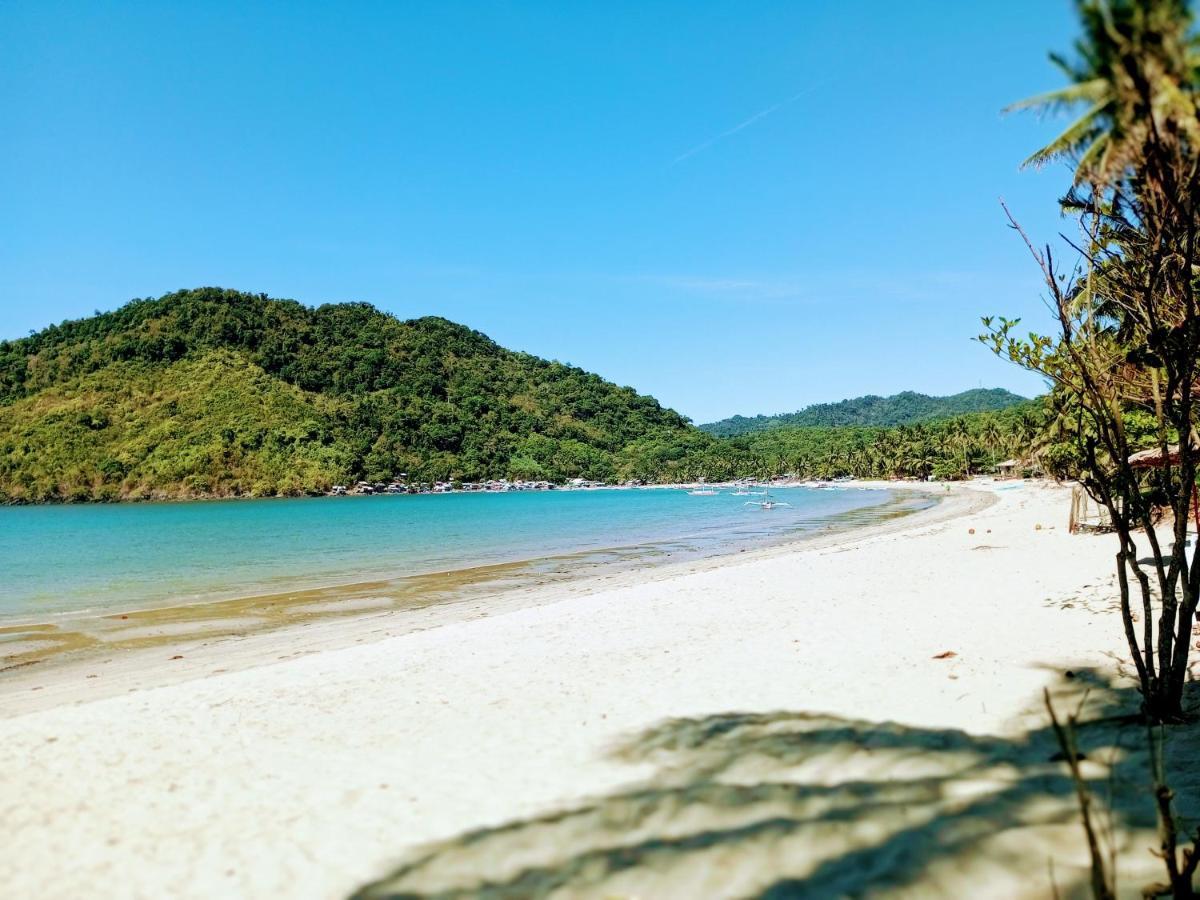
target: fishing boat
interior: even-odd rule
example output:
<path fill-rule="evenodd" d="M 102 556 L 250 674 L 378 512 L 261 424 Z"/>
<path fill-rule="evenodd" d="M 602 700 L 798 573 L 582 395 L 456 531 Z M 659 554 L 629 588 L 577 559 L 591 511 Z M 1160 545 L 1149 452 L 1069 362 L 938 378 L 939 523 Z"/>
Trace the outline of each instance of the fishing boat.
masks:
<path fill-rule="evenodd" d="M 783 507 L 789 507 L 792 505 L 784 501 L 773 500 L 768 492 L 763 492 L 763 500 L 753 501 L 746 501 L 744 505 L 756 507 L 764 511 L 768 511 Z"/>
<path fill-rule="evenodd" d="M 721 493 L 707 484 L 703 480 L 693 485 L 691 489 L 686 492 L 692 496 L 713 496 Z"/>
<path fill-rule="evenodd" d="M 762 496 L 764 492 L 753 489 L 758 486 L 751 483 L 738 483 L 736 490 L 732 491 L 732 496 L 737 496 L 741 497 L 750 496 Z"/>
<path fill-rule="evenodd" d="M 757 485 L 752 482 L 744 482 L 738 485 L 738 490 L 733 492 L 733 497 L 761 497 L 768 492 L 755 490 L 761 485 Z"/>

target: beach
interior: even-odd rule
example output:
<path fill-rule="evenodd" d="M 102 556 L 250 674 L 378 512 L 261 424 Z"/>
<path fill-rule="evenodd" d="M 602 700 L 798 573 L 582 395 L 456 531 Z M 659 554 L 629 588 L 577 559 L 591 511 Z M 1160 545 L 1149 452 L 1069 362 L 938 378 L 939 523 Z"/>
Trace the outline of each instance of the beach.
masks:
<path fill-rule="evenodd" d="M 891 523 L 787 546 L 506 592 L 407 613 L 366 609 L 306 627 L 129 650 L 110 659 L 8 672 L 0 683 L 0 761 L 3 765 L 0 883 L 8 896 L 344 897 L 353 893 L 521 896 L 731 897 L 848 895 L 1014 897 L 1078 896 L 1088 859 L 1073 796 L 1049 729 L 1041 692 L 1106 723 L 1085 731 L 1090 776 L 1111 784 L 1123 883 L 1132 892 L 1155 875 L 1154 824 L 1138 731 L 1106 720 L 1136 710 L 1114 598 L 1112 538 L 1067 534 L 1068 487 L 1015 482 L 937 488 L 940 504 Z M 1197 774 L 1184 771 L 1176 785 L 1184 813 L 1200 794 Z M 1171 759 L 1195 758 L 1192 732 L 1178 732 L 1168 749 Z"/>

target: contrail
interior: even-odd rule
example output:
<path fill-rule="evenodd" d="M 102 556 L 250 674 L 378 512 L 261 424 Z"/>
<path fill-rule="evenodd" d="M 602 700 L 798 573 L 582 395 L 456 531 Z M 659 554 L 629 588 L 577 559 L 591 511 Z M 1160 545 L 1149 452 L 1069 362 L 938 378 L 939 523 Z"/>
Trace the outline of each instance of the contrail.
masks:
<path fill-rule="evenodd" d="M 810 85 L 794 95 L 782 101 L 763 109 L 731 128 L 688 150 L 671 161 L 669 168 L 690 157 L 707 149 L 722 140 L 746 128 L 764 118 L 787 106 L 816 89 L 817 85 Z"/>

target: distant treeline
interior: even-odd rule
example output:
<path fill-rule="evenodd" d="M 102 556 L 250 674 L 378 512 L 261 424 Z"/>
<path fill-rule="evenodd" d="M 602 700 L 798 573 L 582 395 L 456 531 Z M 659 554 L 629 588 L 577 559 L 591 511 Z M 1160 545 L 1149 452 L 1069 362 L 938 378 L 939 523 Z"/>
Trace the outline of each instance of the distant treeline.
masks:
<path fill-rule="evenodd" d="M 1044 415 L 1041 401 L 1025 401 L 1019 405 L 993 412 L 975 413 L 936 421 L 891 427 L 777 427 L 722 440 L 733 470 L 758 474 L 792 473 L 805 478 L 831 478 L 846 475 L 867 478 L 912 478 L 959 479 L 974 474 L 994 471 L 998 463 L 1014 456 L 1027 459 L 1034 441 L 1043 429 Z"/>
<path fill-rule="evenodd" d="M 211 287 L 132 302 L 113 312 L 52 326 L 21 340 L 0 342 L 0 501 L 25 502 L 289 495 L 326 492 L 336 483 L 389 480 L 402 472 L 417 481 L 480 481 L 488 478 L 665 482 L 795 473 L 808 477 L 852 475 L 954 477 L 981 469 L 1023 445 L 1037 405 L 900 428 L 773 428 L 725 440 L 704 433 L 655 400 L 571 366 L 504 349 L 480 333 L 437 317 L 403 321 L 363 303 L 317 307 Z"/>
<path fill-rule="evenodd" d="M 793 413 L 752 417 L 738 416 L 699 426 L 702 431 L 720 437 L 729 437 L 781 427 L 835 427 L 858 426 L 886 427 L 936 421 L 972 413 L 1001 410 L 1027 402 L 1025 398 L 1003 389 L 974 389 L 948 396 L 936 397 L 908 391 L 886 397 L 870 395 L 833 403 L 816 404 Z"/>

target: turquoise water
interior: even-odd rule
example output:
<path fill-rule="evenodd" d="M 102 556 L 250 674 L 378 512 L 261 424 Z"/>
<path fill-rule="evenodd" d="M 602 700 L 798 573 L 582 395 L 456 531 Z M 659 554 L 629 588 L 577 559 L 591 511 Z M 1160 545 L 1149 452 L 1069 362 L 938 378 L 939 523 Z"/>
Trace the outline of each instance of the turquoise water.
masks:
<path fill-rule="evenodd" d="M 669 546 L 695 553 L 716 553 L 835 526 L 851 527 L 897 505 L 892 491 L 793 489 L 771 492 L 792 506 L 762 512 L 728 491 L 709 497 L 690 496 L 682 490 L 564 491 L 537 493 L 423 495 L 154 504 L 0 507 L 0 621 L 24 622 L 74 614 L 125 611 L 393 578 L 613 548 Z"/>

